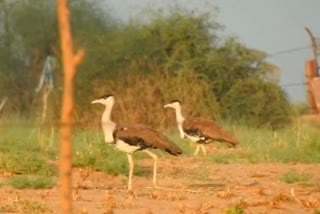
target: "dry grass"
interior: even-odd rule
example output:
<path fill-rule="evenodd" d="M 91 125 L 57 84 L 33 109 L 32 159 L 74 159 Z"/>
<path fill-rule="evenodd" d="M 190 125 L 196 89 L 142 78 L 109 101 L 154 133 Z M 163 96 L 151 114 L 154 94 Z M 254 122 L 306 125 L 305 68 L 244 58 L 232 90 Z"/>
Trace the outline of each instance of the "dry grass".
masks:
<path fill-rule="evenodd" d="M 115 121 L 129 123 L 143 123 L 148 124 L 156 128 L 162 129 L 175 124 L 173 112 L 167 112 L 162 106 L 174 99 L 179 99 L 184 103 L 183 108 L 184 115 L 200 115 L 211 118 L 216 118 L 219 113 L 218 105 L 214 97 L 211 92 L 211 87 L 208 81 L 200 78 L 193 72 L 187 71 L 179 75 L 170 75 L 166 74 L 155 65 L 150 64 L 152 70 L 156 71 L 149 75 L 130 75 L 121 80 L 121 85 L 117 81 L 109 80 L 101 80 L 96 85 L 94 95 L 98 97 L 106 93 L 110 93 L 115 94 L 116 100 L 113 115 Z M 88 122 L 92 120 L 92 113 L 98 121 L 101 116 L 101 111 L 96 108 L 91 107 L 86 116 L 88 116 Z M 140 83 L 138 84 L 131 84 L 133 83 Z"/>
<path fill-rule="evenodd" d="M 40 213 L 52 213 L 52 211 L 48 208 L 42 204 L 40 203 L 27 200 L 22 200 L 18 198 L 17 198 L 2 206 L 0 206 L 0 213 L 4 212 L 5 213 L 20 213 L 24 214 L 35 213 L 33 214 Z"/>

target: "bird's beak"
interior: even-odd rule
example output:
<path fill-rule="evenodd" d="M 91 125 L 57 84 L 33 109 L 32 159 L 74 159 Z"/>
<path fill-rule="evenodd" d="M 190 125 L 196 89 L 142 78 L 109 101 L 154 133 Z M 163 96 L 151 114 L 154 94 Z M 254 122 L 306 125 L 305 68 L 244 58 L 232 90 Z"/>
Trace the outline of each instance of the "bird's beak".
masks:
<path fill-rule="evenodd" d="M 101 103 L 98 101 L 100 100 L 95 100 L 90 103 L 92 104 Z"/>
<path fill-rule="evenodd" d="M 165 108 L 172 107 L 171 104 L 167 104 L 163 106 Z"/>

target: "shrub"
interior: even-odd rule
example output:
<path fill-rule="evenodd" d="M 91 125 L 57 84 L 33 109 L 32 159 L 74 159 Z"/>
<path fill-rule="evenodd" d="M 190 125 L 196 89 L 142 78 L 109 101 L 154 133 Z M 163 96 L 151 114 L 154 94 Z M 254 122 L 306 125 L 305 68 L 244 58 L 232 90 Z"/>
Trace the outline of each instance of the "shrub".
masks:
<path fill-rule="evenodd" d="M 238 81 L 223 98 L 221 103 L 224 118 L 232 118 L 233 120 L 244 121 L 250 125 L 265 126 L 270 126 L 273 128 L 279 128 L 288 123 L 291 112 L 291 107 L 284 91 L 278 86 L 273 83 L 268 82 L 258 79 L 251 78 L 242 81 Z"/>

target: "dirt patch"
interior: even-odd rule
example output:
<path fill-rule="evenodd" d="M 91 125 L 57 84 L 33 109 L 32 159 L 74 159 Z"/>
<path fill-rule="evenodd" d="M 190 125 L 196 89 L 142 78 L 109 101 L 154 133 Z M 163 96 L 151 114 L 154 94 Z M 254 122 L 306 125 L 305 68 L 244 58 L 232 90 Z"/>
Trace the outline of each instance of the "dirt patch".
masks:
<path fill-rule="evenodd" d="M 320 165 L 312 165 L 294 164 L 290 165 L 276 164 L 236 165 L 237 164 L 224 165 L 214 164 L 207 158 L 184 158 L 161 159 L 159 163 L 158 178 L 160 188 L 153 188 L 151 176 L 152 164 L 151 160 L 141 160 L 136 162 L 151 173 L 145 177 L 135 176 L 133 182 L 134 191 L 129 194 L 125 188 L 127 180 L 126 176 L 111 176 L 101 172 L 96 172 L 86 169 L 74 169 L 74 202 L 75 213 L 109 214 L 113 213 L 118 214 L 132 213 L 136 214 L 166 214 L 171 213 L 186 214 L 224 213 L 229 209 L 236 206 L 241 207 L 248 213 L 260 214 L 258 213 L 290 213 L 309 214 L 320 208 Z M 18 190 L 6 187 L 0 190 L 0 213 L 59 213 L 59 197 L 57 188 L 46 190 Z M 279 178 L 288 171 L 293 171 L 297 173 L 307 173 L 312 176 L 309 181 L 299 182 L 289 184 Z M 21 209 L 8 212 L 11 204 L 19 205 L 19 202 L 30 205 L 37 203 L 32 212 Z M 2 173 L 0 180 L 5 179 Z M 37 206 L 43 209 L 37 211 Z"/>

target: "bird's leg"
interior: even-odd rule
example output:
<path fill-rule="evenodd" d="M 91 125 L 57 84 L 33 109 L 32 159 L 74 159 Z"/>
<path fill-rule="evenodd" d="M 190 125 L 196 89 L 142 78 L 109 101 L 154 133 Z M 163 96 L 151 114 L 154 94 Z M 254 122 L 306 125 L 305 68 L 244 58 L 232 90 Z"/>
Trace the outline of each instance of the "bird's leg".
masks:
<path fill-rule="evenodd" d="M 195 157 L 198 153 L 200 148 L 200 144 L 197 144 L 197 147 L 194 153 Z"/>
<path fill-rule="evenodd" d="M 132 154 L 127 153 L 128 160 L 129 164 L 129 177 L 128 186 L 128 190 L 132 190 L 132 178 L 134 167 L 134 165 L 133 161 Z"/>
<path fill-rule="evenodd" d="M 156 187 L 157 185 L 157 179 L 156 181 L 157 173 L 157 164 L 158 156 L 155 154 L 147 150 L 144 150 L 144 152 L 145 152 L 154 159 L 153 174 L 153 183 Z"/>
<path fill-rule="evenodd" d="M 201 144 L 200 146 L 202 151 L 205 157 L 207 154 L 206 150 L 205 145 Z"/>

